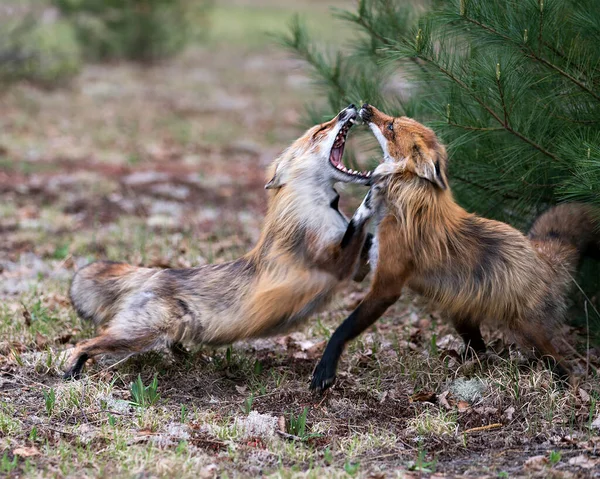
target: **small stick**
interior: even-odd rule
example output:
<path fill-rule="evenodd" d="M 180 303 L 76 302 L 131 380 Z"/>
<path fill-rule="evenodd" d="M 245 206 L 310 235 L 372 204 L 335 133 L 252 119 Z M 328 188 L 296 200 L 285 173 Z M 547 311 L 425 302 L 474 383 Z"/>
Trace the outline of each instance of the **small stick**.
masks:
<path fill-rule="evenodd" d="M 471 428 L 463 432 L 466 433 L 464 434 L 477 432 L 494 429 L 504 426 L 503 425 L 502 423 L 494 423 L 488 425 L 477 427 Z"/>
<path fill-rule="evenodd" d="M 302 438 L 298 436 L 294 435 L 278 430 L 277 429 L 276 433 L 286 439 L 290 439 L 295 441 L 297 440 L 302 441 Z"/>

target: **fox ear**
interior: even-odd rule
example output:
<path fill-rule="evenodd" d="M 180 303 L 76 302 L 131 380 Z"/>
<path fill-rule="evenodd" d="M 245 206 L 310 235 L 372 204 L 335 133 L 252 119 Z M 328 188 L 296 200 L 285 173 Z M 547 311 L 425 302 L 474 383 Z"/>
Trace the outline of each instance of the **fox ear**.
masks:
<path fill-rule="evenodd" d="M 274 174 L 270 181 L 265 185 L 265 189 L 277 189 L 282 187 L 286 184 L 286 180 L 283 178 L 284 176 L 282 171 L 281 164 L 277 164 Z"/>
<path fill-rule="evenodd" d="M 447 190 L 447 183 L 445 171 L 445 150 L 442 146 L 440 151 L 435 151 L 432 156 L 428 155 L 422 155 L 421 161 L 418 161 L 415 170 L 417 175 L 431 182 L 436 185 L 442 190 Z"/>

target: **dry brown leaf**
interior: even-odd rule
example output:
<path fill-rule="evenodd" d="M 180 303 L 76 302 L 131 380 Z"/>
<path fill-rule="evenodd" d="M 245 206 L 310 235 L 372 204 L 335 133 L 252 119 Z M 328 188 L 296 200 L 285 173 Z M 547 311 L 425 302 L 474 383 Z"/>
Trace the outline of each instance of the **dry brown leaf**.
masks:
<path fill-rule="evenodd" d="M 524 468 L 530 470 L 539 470 L 544 468 L 548 463 L 548 457 L 541 455 L 536 455 L 538 456 L 533 456 L 526 460 L 524 464 Z"/>
<path fill-rule="evenodd" d="M 13 455 L 14 455 L 22 457 L 31 457 L 36 456 L 41 454 L 39 450 L 35 447 L 20 447 L 13 450 Z"/>
<path fill-rule="evenodd" d="M 317 343 L 316 343 L 311 347 L 306 350 L 306 354 L 309 360 L 310 359 L 315 359 L 319 358 L 322 354 L 324 350 L 327 343 L 327 342 L 328 341 L 324 340 Z"/>
<path fill-rule="evenodd" d="M 578 392 L 580 397 L 583 403 L 589 403 L 590 399 L 590 396 L 584 389 L 580 388 L 579 387 Z"/>
<path fill-rule="evenodd" d="M 436 393 L 431 391 L 422 391 L 412 395 L 410 398 L 410 402 L 426 402 L 435 403 L 437 399 Z"/>
<path fill-rule="evenodd" d="M 467 411 L 470 407 L 469 403 L 466 401 L 460 400 L 462 401 L 458 401 L 457 405 L 458 409 L 459 412 L 463 412 Z"/>
<path fill-rule="evenodd" d="M 26 326 L 29 327 L 31 326 L 31 315 L 27 308 L 24 306 L 23 312 L 23 316 L 25 323 Z"/>
<path fill-rule="evenodd" d="M 448 390 L 446 390 L 438 396 L 438 400 L 441 405 L 446 409 L 449 410 L 453 409 L 455 402 L 452 397 L 452 396 Z"/>
<path fill-rule="evenodd" d="M 45 348 L 48 344 L 48 339 L 40 333 L 36 331 L 36 337 L 35 339 L 36 347 L 41 350 Z"/>

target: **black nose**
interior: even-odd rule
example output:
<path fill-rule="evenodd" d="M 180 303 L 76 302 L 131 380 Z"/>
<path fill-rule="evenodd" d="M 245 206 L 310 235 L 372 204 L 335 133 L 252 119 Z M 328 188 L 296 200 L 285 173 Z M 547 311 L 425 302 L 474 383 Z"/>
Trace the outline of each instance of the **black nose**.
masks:
<path fill-rule="evenodd" d="M 359 115 L 362 119 L 363 121 L 369 123 L 372 117 L 372 112 L 371 107 L 369 104 L 365 103 L 361 108 Z"/>
<path fill-rule="evenodd" d="M 354 104 L 350 104 L 347 108 L 348 109 L 356 109 L 356 106 Z"/>

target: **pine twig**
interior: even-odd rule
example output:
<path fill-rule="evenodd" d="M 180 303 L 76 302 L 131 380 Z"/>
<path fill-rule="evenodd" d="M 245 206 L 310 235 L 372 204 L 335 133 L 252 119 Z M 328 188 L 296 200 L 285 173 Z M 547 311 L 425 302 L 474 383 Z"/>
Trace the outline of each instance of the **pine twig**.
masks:
<path fill-rule="evenodd" d="M 498 68 L 498 72 L 496 76 L 496 83 L 499 93 L 501 101 L 501 103 L 504 115 L 504 127 L 507 128 L 509 127 L 509 117 L 507 108 L 501 83 L 500 84 L 500 79 L 499 66 Z"/>
<path fill-rule="evenodd" d="M 515 44 L 520 48 L 524 55 L 531 59 L 535 60 L 560 74 L 562 76 L 566 78 L 600 102 L 600 96 L 590 89 L 584 84 L 568 73 L 544 58 L 540 54 L 536 55 L 534 51 L 521 45 L 516 43 L 511 37 L 503 34 L 491 27 L 470 17 L 465 16 L 461 17 L 466 21 L 475 25 L 510 43 Z"/>
<path fill-rule="evenodd" d="M 470 131 L 504 131 L 504 127 L 478 127 L 467 125 L 463 125 L 451 122 L 446 123 L 451 126 Z"/>

